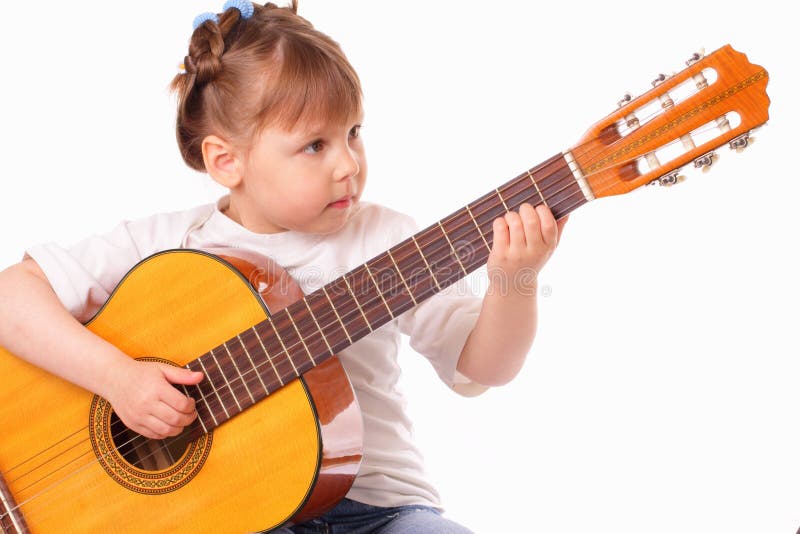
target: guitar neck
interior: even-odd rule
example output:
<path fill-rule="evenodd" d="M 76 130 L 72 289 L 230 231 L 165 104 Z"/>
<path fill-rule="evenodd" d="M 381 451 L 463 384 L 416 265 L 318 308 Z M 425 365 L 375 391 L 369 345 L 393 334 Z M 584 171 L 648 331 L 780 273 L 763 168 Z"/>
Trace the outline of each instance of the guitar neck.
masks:
<path fill-rule="evenodd" d="M 281 335 L 286 332 L 292 341 L 298 341 L 292 331 L 297 330 L 306 343 L 312 341 L 314 349 L 294 351 L 291 357 L 311 367 L 326 357 L 344 348 L 485 264 L 492 246 L 492 226 L 494 219 L 526 202 L 536 205 L 544 202 L 553 208 L 559 218 L 587 201 L 562 155 L 558 155 L 479 198 L 468 205 L 426 228 L 325 286 L 273 317 L 272 323 Z M 310 351 L 313 358 L 306 358 Z"/>
<path fill-rule="evenodd" d="M 738 150 L 747 145 L 748 133 L 768 120 L 769 99 L 766 90 L 768 74 L 762 67 L 750 63 L 745 56 L 726 45 L 708 56 L 694 55 L 682 72 L 655 81 L 652 89 L 636 98 L 622 99 L 618 109 L 591 127 L 573 149 L 549 159 L 296 302 L 187 365 L 206 374 L 207 379 L 188 393 L 208 409 L 200 412 L 197 431 L 213 428 L 399 315 L 485 264 L 491 250 L 493 220 L 525 203 L 546 204 L 559 219 L 593 198 L 626 193 L 657 179 L 666 185 L 678 181 L 677 169 L 694 161 L 695 168 L 710 165 L 715 157 L 712 150 L 726 144 Z"/>
<path fill-rule="evenodd" d="M 187 392 L 209 409 L 200 411 L 197 431 L 212 429 L 324 361 L 381 326 L 487 263 L 493 240 L 492 229 L 493 220 L 525 203 L 548 205 L 557 219 L 563 217 L 592 198 L 569 154 L 558 154 L 506 183 L 280 311 L 189 363 L 187 367 L 204 373 L 207 377 L 200 385 L 187 388 Z M 219 395 L 220 391 L 230 391 L 231 395 Z"/>

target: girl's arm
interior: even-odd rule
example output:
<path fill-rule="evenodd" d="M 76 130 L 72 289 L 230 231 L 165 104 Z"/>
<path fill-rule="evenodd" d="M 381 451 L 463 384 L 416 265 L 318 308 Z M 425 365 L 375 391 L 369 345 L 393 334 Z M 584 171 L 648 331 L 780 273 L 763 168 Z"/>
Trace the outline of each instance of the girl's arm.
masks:
<path fill-rule="evenodd" d="M 494 241 L 487 263 L 489 284 L 478 319 L 462 350 L 457 367 L 459 372 L 475 382 L 489 386 L 495 386 L 505 384 L 515 377 L 521 368 L 533 342 L 537 321 L 537 278 L 539 272 L 556 248 L 566 217 L 557 223 L 550 211 L 544 204 L 534 208 L 527 203 L 520 207 L 519 213 L 510 212 L 494 221 L 493 229 Z"/>
<path fill-rule="evenodd" d="M 179 392 L 171 384 L 195 384 L 202 380 L 202 374 L 163 364 L 136 361 L 84 327 L 64 308 L 38 264 L 29 258 L 0 272 L 0 346 L 23 359 L 108 400 L 121 420 L 131 429 L 147 437 L 160 439 L 177 434 L 196 417 L 194 401 Z"/>

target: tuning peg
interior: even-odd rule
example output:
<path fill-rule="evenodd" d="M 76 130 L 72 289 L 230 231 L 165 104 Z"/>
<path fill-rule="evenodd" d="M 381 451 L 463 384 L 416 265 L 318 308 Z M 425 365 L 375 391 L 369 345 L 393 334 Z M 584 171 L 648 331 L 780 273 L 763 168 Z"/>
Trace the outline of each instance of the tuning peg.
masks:
<path fill-rule="evenodd" d="M 701 168 L 703 172 L 707 172 L 716 159 L 716 154 L 712 151 L 700 156 L 694 160 L 694 168 Z"/>
<path fill-rule="evenodd" d="M 618 107 L 620 108 L 631 102 L 632 98 L 633 98 L 631 94 L 632 93 L 627 92 L 623 95 L 622 99 L 617 102 Z"/>
<path fill-rule="evenodd" d="M 755 137 L 750 136 L 750 132 L 747 132 L 734 139 L 729 142 L 730 149 L 738 151 L 736 153 L 741 153 L 745 148 L 749 146 L 755 141 Z"/>
<path fill-rule="evenodd" d="M 700 51 L 694 53 L 685 63 L 688 67 L 689 66 L 695 63 L 704 57 L 704 48 L 701 48 Z"/>
<path fill-rule="evenodd" d="M 661 186 L 668 187 L 672 186 L 685 180 L 685 176 L 679 174 L 677 170 L 670 173 L 664 175 L 657 179 L 657 183 Z"/>
<path fill-rule="evenodd" d="M 651 83 L 653 87 L 655 87 L 659 85 L 665 81 L 668 77 L 668 76 L 662 73 L 660 73 Z"/>

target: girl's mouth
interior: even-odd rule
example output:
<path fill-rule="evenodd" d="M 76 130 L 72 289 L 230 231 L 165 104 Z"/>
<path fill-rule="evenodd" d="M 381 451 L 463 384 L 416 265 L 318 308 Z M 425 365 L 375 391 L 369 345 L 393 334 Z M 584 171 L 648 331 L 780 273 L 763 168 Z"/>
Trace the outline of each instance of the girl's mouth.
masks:
<path fill-rule="evenodd" d="M 349 207 L 352 203 L 352 197 L 348 196 L 340 199 L 329 204 L 329 207 L 340 209 L 344 209 Z"/>

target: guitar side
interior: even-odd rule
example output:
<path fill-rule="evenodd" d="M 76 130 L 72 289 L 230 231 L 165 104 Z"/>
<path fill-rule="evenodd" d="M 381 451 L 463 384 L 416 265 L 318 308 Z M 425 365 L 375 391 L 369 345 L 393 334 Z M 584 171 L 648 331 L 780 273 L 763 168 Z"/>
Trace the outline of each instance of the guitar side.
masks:
<path fill-rule="evenodd" d="M 90 418 L 105 401 L 20 359 L 0 349 L 0 436 L 0 471 L 31 532 L 237 532 L 269 530 L 291 520 L 313 515 L 331 506 L 347 492 L 360 463 L 360 418 L 350 385 L 336 357 L 286 386 L 189 445 L 170 465 L 145 468 L 128 462 L 113 450 L 106 450 L 116 432 L 108 417 Z M 268 311 L 248 280 L 260 288 L 268 309 L 277 310 L 299 297 L 296 284 L 287 292 L 271 291 L 269 274 L 281 270 L 273 265 L 256 267 L 246 261 L 230 258 L 243 274 L 215 256 L 194 251 L 173 251 L 149 257 L 132 270 L 87 327 L 133 357 L 159 357 L 181 365 L 266 318 Z"/>

